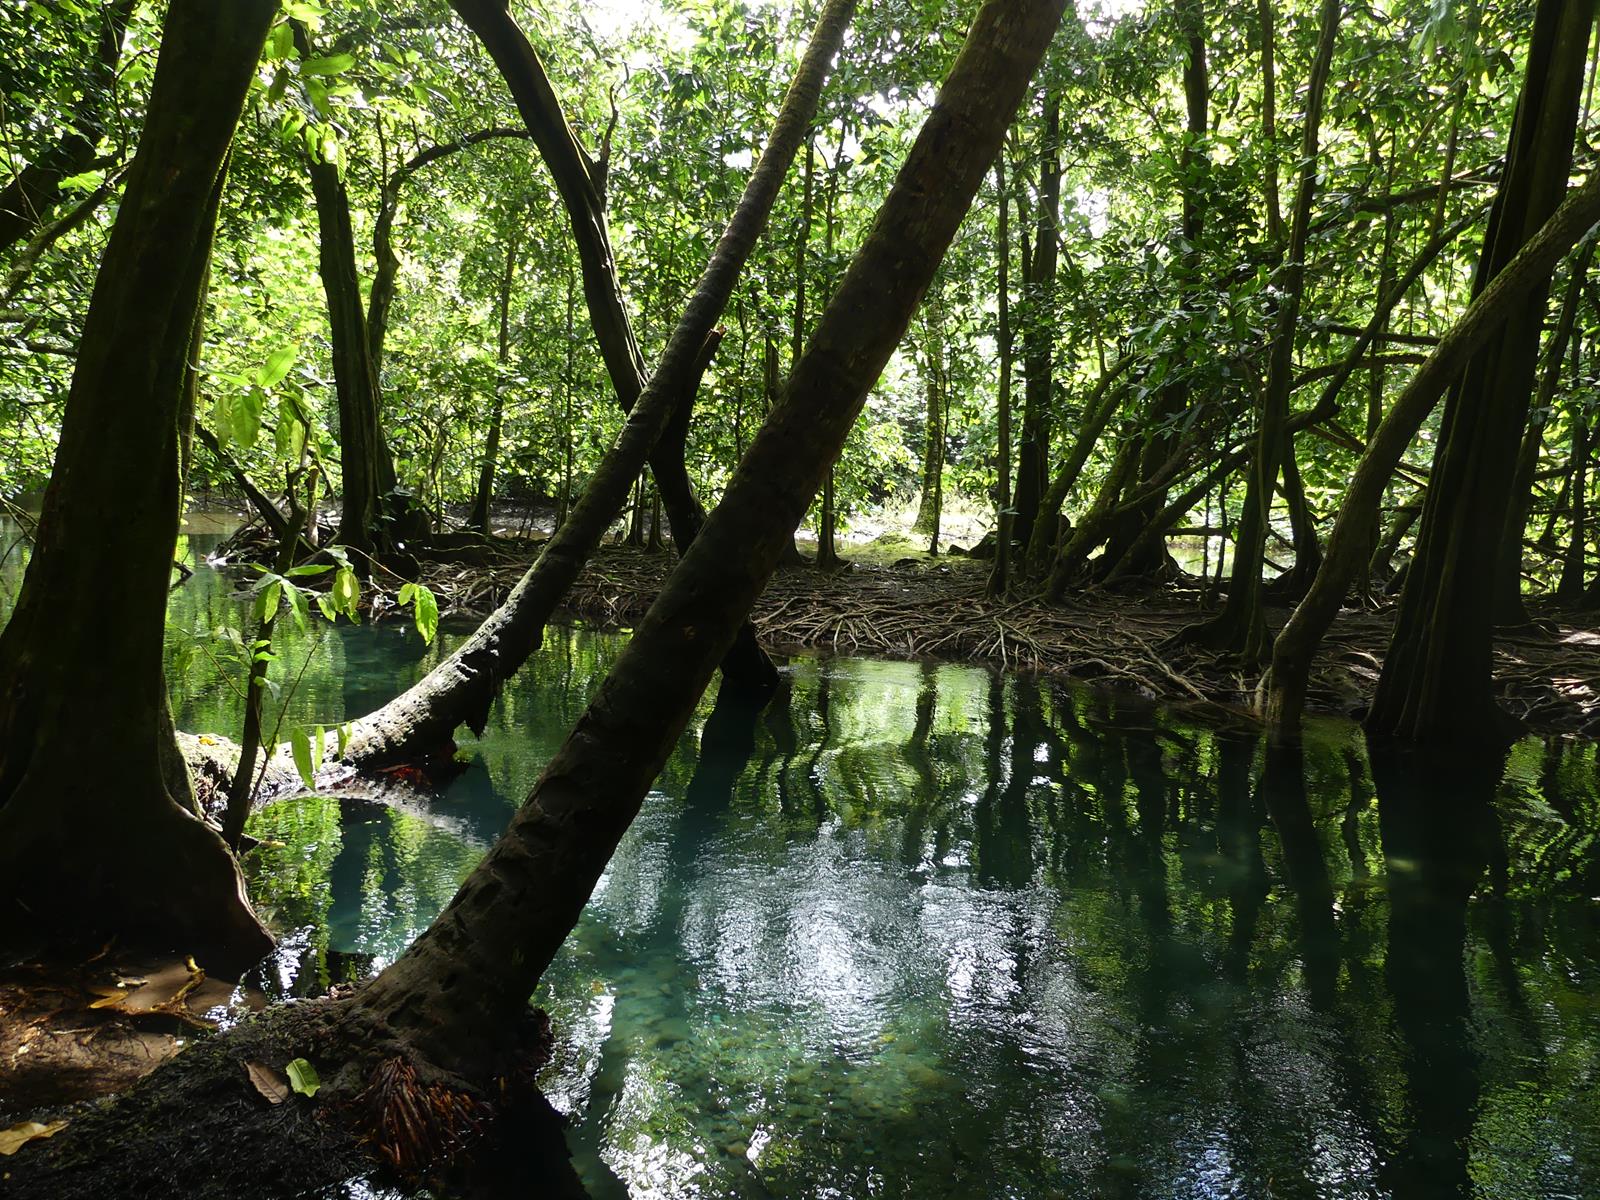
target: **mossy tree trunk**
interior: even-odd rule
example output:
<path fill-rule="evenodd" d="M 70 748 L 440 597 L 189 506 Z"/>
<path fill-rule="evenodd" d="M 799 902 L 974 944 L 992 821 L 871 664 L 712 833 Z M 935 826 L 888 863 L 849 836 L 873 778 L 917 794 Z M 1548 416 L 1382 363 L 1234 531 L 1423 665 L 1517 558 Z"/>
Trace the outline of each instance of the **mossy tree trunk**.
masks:
<path fill-rule="evenodd" d="M 471 1077 L 504 1075 L 503 1037 L 525 1019 L 529 994 L 572 927 L 703 691 L 841 448 L 874 381 L 898 344 L 1004 135 L 1004 131 L 1061 17 L 1062 0 L 994 0 L 983 8 L 865 243 L 822 316 L 780 402 L 756 436 L 717 508 L 670 578 L 612 670 L 500 840 L 429 929 L 352 1001 L 354 1021 L 371 1021 L 406 1040 L 416 1055 Z"/>
<path fill-rule="evenodd" d="M 51 925 L 83 938 L 110 936 L 195 952 L 214 970 L 245 966 L 272 944 L 250 909 L 236 866 L 220 838 L 194 815 L 190 781 L 177 747 L 162 671 L 166 605 L 180 512 L 178 420 L 231 139 L 274 11 L 274 0 L 173 0 L 166 19 L 145 127 L 89 305 L 51 481 L 45 495 L 37 540 L 15 611 L 0 640 L 0 940 L 8 946 Z"/>
<path fill-rule="evenodd" d="M 991 596 L 1003 596 L 1011 587 L 1011 566 L 1014 519 L 1011 464 L 1012 384 L 1014 345 L 1010 299 L 1010 243 L 1008 195 L 1005 154 L 1004 148 L 995 160 L 994 172 L 997 201 L 997 265 L 996 284 L 998 357 L 996 483 L 996 538 L 994 562 L 987 589 Z"/>
<path fill-rule="evenodd" d="M 1469 362 L 1464 375 L 1447 398 L 1415 552 L 1406 581 L 1389 650 L 1368 720 L 1369 731 L 1409 740 L 1472 743 L 1507 735 L 1506 720 L 1493 701 L 1491 673 L 1492 624 L 1501 542 L 1507 536 L 1506 515 L 1512 507 L 1516 457 L 1527 422 L 1548 288 L 1548 275 L 1531 290 L 1528 301 Z M 1487 231 L 1474 287 L 1480 293 L 1557 208 L 1567 187 L 1593 13 L 1593 0 L 1541 0 L 1536 10 L 1532 42 L 1503 177 Z"/>

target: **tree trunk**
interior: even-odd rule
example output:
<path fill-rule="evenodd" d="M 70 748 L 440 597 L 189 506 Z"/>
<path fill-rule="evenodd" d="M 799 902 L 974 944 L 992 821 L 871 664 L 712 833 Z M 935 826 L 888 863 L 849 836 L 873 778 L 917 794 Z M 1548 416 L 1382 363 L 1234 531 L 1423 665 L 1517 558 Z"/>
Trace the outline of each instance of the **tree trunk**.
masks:
<path fill-rule="evenodd" d="M 815 112 L 829 61 L 837 52 L 854 6 L 852 0 L 832 0 L 824 12 L 765 149 L 746 185 L 745 192 L 668 343 L 660 365 L 632 409 L 615 446 L 605 455 L 581 498 L 508 598 L 455 653 L 400 697 L 354 725 L 343 759 L 354 766 L 369 768 L 448 749 L 456 728 L 464 723 L 480 734 L 499 686 L 539 647 L 545 624 L 622 507 L 641 467 L 677 410 L 697 388 L 705 347 L 769 214 L 785 174 Z M 762 688 L 769 678 L 744 662 L 732 674 Z M 696 539 L 687 536 L 680 546 L 686 551 Z"/>
<path fill-rule="evenodd" d="M 1201 302 L 1194 294 L 1206 203 L 1208 157 L 1202 149 L 1209 134 L 1209 73 L 1203 4 L 1198 0 L 1179 0 L 1176 15 L 1185 46 L 1183 77 L 1186 123 L 1179 163 L 1181 194 L 1180 240 L 1173 252 L 1181 281 L 1179 308 L 1198 307 Z M 1175 428 L 1191 401 L 1190 389 L 1181 371 L 1162 387 L 1156 399 L 1154 416 L 1161 431 L 1150 436 L 1142 456 L 1138 484 L 1153 493 L 1142 505 L 1117 522 L 1107 537 L 1105 562 L 1123 574 L 1155 576 L 1169 570 L 1171 561 L 1164 538 L 1140 538 L 1141 532 L 1161 513 L 1166 501 L 1165 489 L 1148 489 L 1148 485 L 1169 461 L 1180 437 Z M 1180 354 L 1188 347 L 1186 335 Z"/>
<path fill-rule="evenodd" d="M 578 142 L 537 54 L 502 0 L 452 0 L 452 6 L 492 55 L 556 185 L 571 225 L 577 247 L 585 296 L 597 342 L 619 405 L 630 414 L 645 389 L 647 372 L 623 301 L 611 248 L 602 190 L 603 174 Z M 683 548 L 704 513 L 687 482 L 684 466 L 652 452 L 649 463 L 662 497 L 675 543 Z M 726 665 L 738 684 L 769 688 L 776 671 L 756 642 L 753 629 L 740 638 L 740 653 Z M 691 360 L 711 328 L 705 327 L 685 354 Z M 725 291 L 715 303 L 719 316 L 728 297 Z M 838 19 L 840 26 L 848 22 L 848 12 Z"/>
<path fill-rule="evenodd" d="M 1494 619 L 1497 624 L 1520 625 L 1529 621 L 1521 596 L 1523 540 L 1546 422 L 1553 408 L 1568 345 L 1574 334 L 1580 298 L 1595 248 L 1591 238 L 1572 263 L 1560 314 L 1546 347 L 1546 363 L 1516 461 L 1512 487 L 1512 502 L 1506 511 L 1502 536 L 1497 554 Z"/>
<path fill-rule="evenodd" d="M 1002 596 L 1009 590 L 1014 520 L 1011 483 L 1011 445 L 1013 341 L 1010 304 L 1010 246 L 1008 196 L 1005 168 L 1005 153 L 1003 149 L 996 159 L 994 168 L 997 197 L 997 236 L 998 244 L 996 289 L 998 358 L 996 480 L 996 541 L 994 562 L 987 589 L 990 596 Z"/>
<path fill-rule="evenodd" d="M 1508 731 L 1491 693 L 1492 607 L 1497 572 L 1496 553 L 1505 528 L 1519 443 L 1526 424 L 1548 287 L 1548 275 L 1528 294 L 1528 302 L 1473 359 L 1447 400 L 1411 568 L 1408 574 L 1391 643 L 1367 725 L 1373 732 L 1410 740 L 1471 742 L 1504 736 Z M 1474 290 L 1482 291 L 1558 206 L 1568 177 L 1593 10 L 1591 0 L 1542 0 L 1536 10 L 1533 38 L 1504 174 L 1486 236 Z"/>
<path fill-rule="evenodd" d="M 1188 630 L 1185 636 L 1218 652 L 1235 655 L 1247 662 L 1261 661 L 1271 650 L 1262 607 L 1262 567 L 1274 493 L 1290 436 L 1287 428 L 1295 342 L 1305 283 L 1305 267 L 1311 212 L 1316 194 L 1321 115 L 1342 9 L 1340 0 L 1322 0 L 1318 44 L 1309 82 L 1301 150 L 1301 163 L 1287 255 L 1277 280 L 1282 293 L 1265 388 L 1262 395 L 1256 446 L 1239 525 L 1229 589 L 1222 611 L 1212 620 Z"/>
<path fill-rule="evenodd" d="M 1408 383 L 1373 436 L 1354 473 L 1326 547 L 1323 567 L 1275 642 L 1272 666 L 1261 685 L 1264 714 L 1275 737 L 1289 738 L 1297 735 L 1311 660 L 1368 555 L 1372 524 L 1391 474 L 1425 418 L 1480 345 L 1497 336 L 1507 323 L 1526 314 L 1528 297 L 1544 287 L 1558 262 L 1600 218 L 1600 171 L 1596 172 L 1562 204 L 1556 213 L 1479 294 Z"/>
<path fill-rule="evenodd" d="M 372 358 L 357 266 L 349 195 L 338 165 L 323 158 L 319 151 L 308 150 L 307 163 L 318 221 L 319 271 L 326 298 L 338 410 L 341 476 L 341 519 L 336 541 L 357 552 L 352 564 L 364 575 L 373 557 L 401 550 L 406 542 L 427 532 L 425 517 L 397 490 L 397 477 L 381 423 L 381 392 Z M 299 53 L 308 59 L 312 52 L 305 26 L 296 19 L 291 23 Z"/>
<path fill-rule="evenodd" d="M 236 865 L 218 836 L 194 816 L 190 782 L 175 740 L 162 667 L 167 597 L 180 512 L 177 422 L 220 198 L 227 154 L 276 4 L 262 0 L 217 5 L 197 0 L 171 0 L 145 125 L 90 301 L 52 478 L 44 499 L 35 548 L 15 610 L 0 641 L 0 946 L 31 944 L 50 925 L 77 939 L 111 937 L 196 953 L 215 971 L 242 968 L 270 949 L 271 940 L 248 907 Z M 115 612 L 107 611 L 107 564 L 115 571 Z M 94 754 L 83 753 L 85 735 L 94 738 Z"/>
<path fill-rule="evenodd" d="M 517 245 L 517 231 L 509 232 L 499 292 L 499 332 L 497 361 L 499 367 L 484 454 L 473 507 L 467 522 L 468 527 L 486 534 L 491 533 L 490 514 L 504 413 L 505 374 L 510 358 L 510 328 L 509 315 L 511 295 L 516 265 Z"/>
<path fill-rule="evenodd" d="M 923 368 L 925 405 L 924 450 L 921 471 L 921 489 L 918 508 L 912 527 L 914 533 L 937 535 L 940 480 L 942 476 L 944 432 L 943 425 L 944 393 L 943 378 L 943 323 L 940 316 L 939 298 L 936 289 L 924 304 L 928 320 Z"/>
<path fill-rule="evenodd" d="M 381 382 L 382 359 L 400 264 L 393 247 L 393 226 L 404 185 L 420 168 L 473 146 L 495 139 L 527 139 L 531 136 L 524 127 L 493 126 L 425 149 L 400 166 L 385 180 L 373 232 L 373 252 L 376 268 L 369 290 L 366 324 L 370 357 Z"/>
<path fill-rule="evenodd" d="M 1050 414 L 1053 384 L 1054 300 L 1058 253 L 1057 239 L 1060 199 L 1060 96 L 1052 91 L 1045 97 L 1039 184 L 1039 197 L 1023 327 L 1025 375 L 1024 408 L 1015 493 L 1015 537 L 1021 543 L 1028 546 L 1040 515 L 1040 502 L 1047 484 L 1050 434 Z M 1055 531 L 1051 530 L 1048 536 L 1053 543 Z"/>
<path fill-rule="evenodd" d="M 716 511 L 672 575 L 600 689 L 501 838 L 427 932 L 353 1000 L 357 1013 L 408 1040 L 415 1054 L 473 1077 L 506 1075 L 502 1038 L 523 1019 L 529 994 L 569 932 L 704 689 L 842 446 L 871 387 L 898 343 L 962 218 L 1061 15 L 1061 0 L 997 0 L 984 6 L 866 241 L 821 320 L 779 404 L 757 435 Z"/>

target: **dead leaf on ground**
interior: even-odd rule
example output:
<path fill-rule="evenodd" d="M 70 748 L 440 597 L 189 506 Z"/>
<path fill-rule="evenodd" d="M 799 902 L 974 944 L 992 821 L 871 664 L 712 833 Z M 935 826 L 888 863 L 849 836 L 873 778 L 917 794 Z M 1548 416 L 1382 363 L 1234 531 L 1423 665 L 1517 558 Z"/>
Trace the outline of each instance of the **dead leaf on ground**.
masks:
<path fill-rule="evenodd" d="M 109 989 L 93 988 L 100 997 L 87 1005 L 91 1009 L 101 1009 L 118 1007 L 121 1001 L 127 998 L 130 992 L 120 989 Z"/>
<path fill-rule="evenodd" d="M 50 1137 L 66 1127 L 68 1121 L 58 1120 L 46 1124 L 33 1121 L 25 1121 L 0 1131 L 0 1155 L 10 1156 L 29 1142 Z"/>
<path fill-rule="evenodd" d="M 289 1083 L 279 1072 L 265 1065 L 253 1062 L 245 1062 L 245 1067 L 251 1083 L 262 1096 L 275 1106 L 287 1100 L 290 1094 Z"/>

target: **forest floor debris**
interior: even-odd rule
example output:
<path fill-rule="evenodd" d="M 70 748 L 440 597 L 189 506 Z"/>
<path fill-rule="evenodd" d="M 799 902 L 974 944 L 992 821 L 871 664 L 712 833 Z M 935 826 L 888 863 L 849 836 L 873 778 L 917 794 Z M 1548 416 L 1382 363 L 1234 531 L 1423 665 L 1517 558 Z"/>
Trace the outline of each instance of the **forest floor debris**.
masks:
<path fill-rule="evenodd" d="M 1054 673 L 1134 691 L 1215 720 L 1235 721 L 1250 708 L 1260 672 L 1220 662 L 1202 651 L 1171 646 L 1172 637 L 1209 609 L 1193 577 L 1145 590 L 1083 589 L 1056 605 L 1031 597 L 997 599 L 986 596 L 988 564 L 957 556 L 916 556 L 886 566 L 857 562 L 834 574 L 803 566 L 779 570 L 751 616 L 763 642 L 771 649 L 992 664 L 1003 669 Z M 1530 625 L 1498 632 L 1494 681 L 1501 704 L 1532 732 L 1600 737 L 1600 614 L 1576 613 L 1537 603 Z M 1357 717 L 1371 698 L 1386 653 L 1393 620 L 1393 605 L 1374 609 L 1345 608 L 1328 635 L 1313 669 L 1307 711 Z M 627 629 L 641 619 L 675 561 L 673 554 L 607 545 L 592 560 L 566 600 L 568 614 L 604 628 Z M 425 565 L 424 579 L 450 614 L 482 617 L 503 601 L 527 565 L 526 552 L 519 548 L 469 563 L 438 561 Z M 1268 622 L 1275 630 L 1288 618 L 1288 607 L 1269 607 Z"/>
<path fill-rule="evenodd" d="M 37 1112 L 123 1090 L 168 1059 L 196 1036 L 205 1036 L 222 1021 L 264 1007 L 264 997 L 211 977 L 190 959 L 117 956 L 109 953 L 74 962 L 49 952 L 38 961 L 12 965 L 0 971 L 0 1125 Z"/>

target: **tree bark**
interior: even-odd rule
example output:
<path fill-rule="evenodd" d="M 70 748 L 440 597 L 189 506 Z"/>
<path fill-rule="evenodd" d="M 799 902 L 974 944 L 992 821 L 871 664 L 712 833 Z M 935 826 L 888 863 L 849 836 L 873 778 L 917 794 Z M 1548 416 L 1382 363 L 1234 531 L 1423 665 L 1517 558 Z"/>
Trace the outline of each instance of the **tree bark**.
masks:
<path fill-rule="evenodd" d="M 1391 644 L 1368 720 L 1369 731 L 1402 739 L 1441 742 L 1479 741 L 1507 736 L 1506 720 L 1493 701 L 1491 684 L 1492 608 L 1497 575 L 1496 550 L 1505 531 L 1517 451 L 1527 420 L 1549 275 L 1527 294 L 1527 303 L 1473 359 L 1447 400 L 1411 568 L 1408 573 Z M 1532 43 L 1503 179 L 1490 220 L 1474 289 L 1481 292 L 1554 211 L 1566 190 L 1593 10 L 1592 0 L 1542 0 L 1536 10 Z"/>
<path fill-rule="evenodd" d="M 145 125 L 90 301 L 52 476 L 18 605 L 0 637 L 0 942 L 15 947 L 53 926 L 81 939 L 111 936 L 197 954 L 215 971 L 244 967 L 272 946 L 250 909 L 236 865 L 218 836 L 193 815 L 190 782 L 175 740 L 162 669 L 167 596 L 180 513 L 177 417 L 222 188 L 227 154 L 276 4 L 262 0 L 217 5 L 198 0 L 171 0 Z M 106 564 L 114 564 L 116 605 L 108 620 Z M 95 740 L 95 754 L 82 753 L 86 732 Z"/>
<path fill-rule="evenodd" d="M 969 204 L 1060 18 L 1062 0 L 995 0 L 982 10 L 867 239 L 822 318 L 778 405 L 757 435 L 718 506 L 506 832 L 426 933 L 353 1000 L 358 1014 L 402 1035 L 420 1057 L 479 1078 L 505 1074 L 500 1038 L 526 1013 L 527 997 L 571 928 L 710 678 L 845 441 L 868 392 L 902 336 Z"/>

